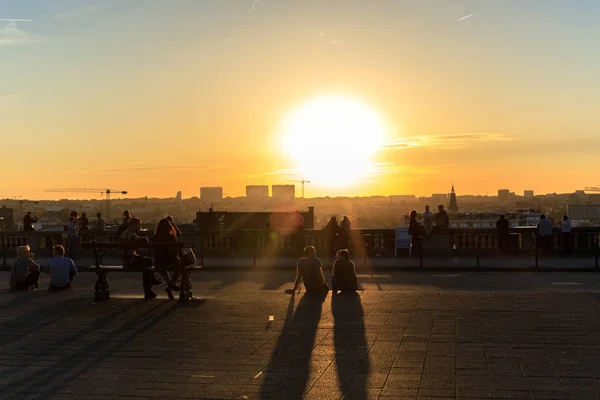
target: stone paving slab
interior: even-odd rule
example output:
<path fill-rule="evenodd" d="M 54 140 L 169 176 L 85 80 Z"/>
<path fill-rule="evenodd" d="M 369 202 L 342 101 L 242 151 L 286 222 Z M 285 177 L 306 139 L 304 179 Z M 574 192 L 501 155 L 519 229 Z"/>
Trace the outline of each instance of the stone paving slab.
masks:
<path fill-rule="evenodd" d="M 595 274 L 462 274 L 450 277 L 408 273 L 360 275 L 363 290 L 355 294 L 317 295 L 302 292 L 290 297 L 281 290 L 290 286 L 293 278 L 288 272 L 212 272 L 195 274 L 197 293 L 208 296 L 206 304 L 180 304 L 167 300 L 164 294 L 152 301 L 141 300 L 141 277 L 125 273 L 112 278 L 113 299 L 96 304 L 91 303 L 94 275 L 82 274 L 71 291 L 61 293 L 0 291 L 0 399 L 370 399 L 447 398 L 600 399 L 600 282 Z M 578 282 L 582 285 L 553 285 L 557 282 Z M 8 273 L 0 273 L 0 280 L 7 281 Z"/>

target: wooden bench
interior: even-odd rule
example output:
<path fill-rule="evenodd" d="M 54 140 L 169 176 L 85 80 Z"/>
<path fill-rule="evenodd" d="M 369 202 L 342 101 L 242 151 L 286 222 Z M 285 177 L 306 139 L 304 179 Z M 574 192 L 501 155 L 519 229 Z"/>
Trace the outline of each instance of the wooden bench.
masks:
<path fill-rule="evenodd" d="M 150 249 L 150 244 L 146 243 L 133 246 L 120 243 L 102 243 L 93 241 L 81 243 L 81 247 L 85 249 L 93 249 L 95 265 L 84 269 L 89 270 L 94 270 L 97 276 L 97 280 L 95 286 L 95 301 L 105 300 L 110 298 L 110 286 L 107 277 L 108 272 L 158 272 L 154 267 L 130 268 L 126 268 L 117 265 L 111 266 L 102 266 L 102 250 L 115 249 Z M 191 281 L 189 277 L 191 271 L 196 270 L 200 270 L 203 266 L 191 265 L 186 267 L 182 267 L 180 271 L 181 275 L 181 280 L 179 298 L 179 302 L 187 302 L 199 300 L 193 297 Z M 188 248 L 193 249 L 195 245 L 187 243 L 166 243 L 164 244 L 176 246 L 180 248 Z"/>

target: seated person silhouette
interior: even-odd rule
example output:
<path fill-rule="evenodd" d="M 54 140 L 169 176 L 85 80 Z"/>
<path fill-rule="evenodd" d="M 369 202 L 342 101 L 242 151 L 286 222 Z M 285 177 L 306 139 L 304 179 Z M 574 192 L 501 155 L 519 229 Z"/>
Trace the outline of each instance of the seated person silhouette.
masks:
<path fill-rule="evenodd" d="M 53 258 L 49 260 L 44 272 L 50 274 L 51 280 L 49 290 L 62 290 L 71 288 L 71 283 L 74 277 L 78 272 L 76 267 L 72 259 L 64 257 L 65 251 L 64 247 L 61 245 L 55 245 L 53 248 Z"/>
<path fill-rule="evenodd" d="M 34 290 L 38 288 L 40 271 L 40 266 L 33 261 L 34 254 L 30 250 L 30 246 L 19 246 L 17 249 L 17 253 L 18 257 L 15 261 L 11 270 L 9 285 L 11 289 L 20 290 Z"/>
<path fill-rule="evenodd" d="M 334 262 L 332 274 L 332 289 L 335 294 L 339 290 L 343 292 L 350 292 L 358 290 L 358 283 L 355 265 L 350 259 L 348 250 L 343 249 L 338 251 L 336 261 Z"/>
<path fill-rule="evenodd" d="M 304 257 L 299 258 L 297 264 L 297 271 L 294 288 L 290 290 L 286 290 L 286 293 L 290 294 L 294 293 L 302 280 L 304 283 L 304 287 L 307 292 L 325 292 L 329 290 L 329 288 L 326 284 L 324 279 L 321 260 L 316 255 L 316 249 L 312 246 L 308 246 L 304 248 Z"/>

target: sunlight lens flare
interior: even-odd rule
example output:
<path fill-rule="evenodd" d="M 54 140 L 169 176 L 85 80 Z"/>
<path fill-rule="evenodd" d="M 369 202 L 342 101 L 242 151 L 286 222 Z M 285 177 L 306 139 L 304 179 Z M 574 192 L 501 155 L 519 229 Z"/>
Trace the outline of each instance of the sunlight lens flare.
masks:
<path fill-rule="evenodd" d="M 374 168 L 373 159 L 384 144 L 387 133 L 386 126 L 381 116 L 365 103 L 351 98 L 334 96 L 324 96 L 312 100 L 289 113 L 284 121 L 282 136 L 284 150 L 294 163 L 298 174 L 315 184 L 340 188 L 356 183 L 370 175 Z"/>

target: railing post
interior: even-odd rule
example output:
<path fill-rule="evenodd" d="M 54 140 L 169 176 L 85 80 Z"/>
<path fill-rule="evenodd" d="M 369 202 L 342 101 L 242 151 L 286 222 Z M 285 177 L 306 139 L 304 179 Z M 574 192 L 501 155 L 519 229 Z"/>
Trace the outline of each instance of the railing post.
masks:
<path fill-rule="evenodd" d="M 423 243 L 423 238 L 424 237 L 420 236 L 419 241 L 419 250 L 420 264 L 420 268 L 423 268 L 423 248 L 422 241 Z"/>
<path fill-rule="evenodd" d="M 480 235 L 478 234 L 475 239 L 476 241 L 476 252 L 477 268 L 480 268 Z"/>
<path fill-rule="evenodd" d="M 255 269 L 257 262 L 257 238 L 255 235 L 253 238 L 253 266 Z"/>
<path fill-rule="evenodd" d="M 535 238 L 535 268 L 538 269 L 539 265 L 539 240 L 540 236 L 538 234 Z"/>
<path fill-rule="evenodd" d="M 595 263 L 595 267 L 597 270 L 598 266 L 598 248 L 599 242 L 598 238 L 598 234 L 597 232 L 594 236 L 594 245 Z"/>
<path fill-rule="evenodd" d="M 203 239 L 203 235 L 198 230 L 198 234 L 200 242 L 200 262 L 203 267 L 204 265 L 204 252 Z"/>
<path fill-rule="evenodd" d="M 3 266 L 6 267 L 7 251 L 7 238 L 5 237 L 2 238 L 3 256 Z"/>

